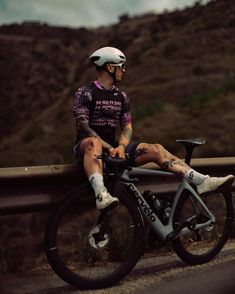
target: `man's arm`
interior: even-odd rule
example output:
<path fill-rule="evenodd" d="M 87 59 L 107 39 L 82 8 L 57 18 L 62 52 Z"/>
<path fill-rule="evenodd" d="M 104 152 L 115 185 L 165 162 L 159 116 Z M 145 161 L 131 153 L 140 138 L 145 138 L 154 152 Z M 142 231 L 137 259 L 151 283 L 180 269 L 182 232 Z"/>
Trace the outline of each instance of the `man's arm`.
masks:
<path fill-rule="evenodd" d="M 83 134 L 88 137 L 97 137 L 101 141 L 103 148 L 107 149 L 108 150 L 114 147 L 112 146 L 100 138 L 100 136 L 91 128 L 90 128 L 88 120 L 85 117 L 81 116 L 78 118 L 76 118 L 76 124 L 77 130 Z"/>
<path fill-rule="evenodd" d="M 128 144 L 129 144 L 132 137 L 132 124 L 130 123 L 128 123 L 123 129 L 120 135 L 119 140 L 119 146 L 123 146 L 124 148 L 125 149 Z"/>
<path fill-rule="evenodd" d="M 119 140 L 119 146 L 116 148 L 111 148 L 109 151 L 111 156 L 118 156 L 121 158 L 125 158 L 125 149 L 126 147 L 130 142 L 132 135 L 132 124 L 130 123 L 128 123 L 123 129 L 120 135 Z"/>

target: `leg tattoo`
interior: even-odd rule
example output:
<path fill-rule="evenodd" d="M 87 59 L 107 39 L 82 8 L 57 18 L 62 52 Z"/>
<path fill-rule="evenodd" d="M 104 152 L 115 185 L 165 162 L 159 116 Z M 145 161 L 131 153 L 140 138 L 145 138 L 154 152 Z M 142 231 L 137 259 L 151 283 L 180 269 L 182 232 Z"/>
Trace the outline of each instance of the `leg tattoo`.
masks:
<path fill-rule="evenodd" d="M 147 148 L 143 148 L 145 147 L 141 148 L 135 151 L 135 156 L 134 157 L 135 159 L 140 156 L 144 154 L 147 154 L 147 150 L 148 152 Z"/>
<path fill-rule="evenodd" d="M 176 167 L 178 171 L 182 176 L 184 176 L 188 169 L 187 165 L 182 161 L 183 160 L 173 158 L 172 159 L 165 161 L 162 163 L 162 168 L 168 171 L 172 171 L 172 168 L 174 171 Z M 183 167 L 183 169 L 181 168 L 177 168 L 177 166 L 179 167 Z"/>
<path fill-rule="evenodd" d="M 169 168 L 175 167 L 173 166 L 177 164 L 177 163 L 175 159 L 171 159 L 167 161 L 164 161 L 162 165 L 164 169 L 169 170 Z"/>

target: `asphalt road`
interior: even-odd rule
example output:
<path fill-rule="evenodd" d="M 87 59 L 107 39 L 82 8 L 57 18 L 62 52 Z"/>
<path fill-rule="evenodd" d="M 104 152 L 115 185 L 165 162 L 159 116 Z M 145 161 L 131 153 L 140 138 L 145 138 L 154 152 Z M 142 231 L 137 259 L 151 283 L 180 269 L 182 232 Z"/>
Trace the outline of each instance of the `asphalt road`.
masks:
<path fill-rule="evenodd" d="M 235 294 L 235 259 L 231 260 L 228 260 L 219 264 L 210 264 L 207 266 L 195 268 L 188 269 L 181 271 L 163 279 L 161 283 L 158 283 L 150 287 L 145 288 L 135 292 L 135 294 L 153 294 L 157 293 L 162 294 L 180 294 L 184 293 L 191 294 Z"/>
<path fill-rule="evenodd" d="M 180 294 L 184 293 L 189 294 L 235 294 L 235 247 L 233 245 L 222 251 L 216 259 L 206 264 L 198 266 L 187 266 L 174 255 L 146 258 L 141 260 L 133 271 L 122 281 L 118 284 L 110 288 L 92 291 L 79 291 L 74 289 L 62 281 L 49 269 L 40 269 L 24 273 L 2 275 L 0 278 L 0 293 L 3 294 L 57 294 L 85 293 L 106 294 L 126 294 L 154 294 Z"/>

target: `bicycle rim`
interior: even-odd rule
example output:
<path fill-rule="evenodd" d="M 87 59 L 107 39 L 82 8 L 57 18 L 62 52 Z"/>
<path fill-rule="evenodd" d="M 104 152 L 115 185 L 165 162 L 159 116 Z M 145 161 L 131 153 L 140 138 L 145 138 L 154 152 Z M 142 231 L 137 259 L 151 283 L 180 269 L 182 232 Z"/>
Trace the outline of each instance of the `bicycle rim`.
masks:
<path fill-rule="evenodd" d="M 232 213 L 233 215 L 231 197 L 222 191 L 213 191 L 201 197 L 204 202 L 210 211 L 215 217 L 215 223 L 197 230 L 193 230 L 173 241 L 173 247 L 178 256 L 184 261 L 189 264 L 201 264 L 209 261 L 215 257 L 222 248 L 229 236 L 232 223 Z M 188 192 L 185 197 L 184 197 L 176 210 L 174 220 L 175 227 L 183 223 L 193 215 L 200 215 L 202 219 L 202 223 L 206 221 L 207 215 L 202 207 L 199 203 L 194 201 L 193 197 Z"/>
<path fill-rule="evenodd" d="M 143 230 L 142 221 L 138 210 L 129 199 L 124 199 L 118 206 L 112 211 L 112 215 L 102 239 L 98 242 L 95 238 L 96 233 L 99 232 L 99 228 L 98 221 L 100 214 L 95 205 L 94 195 L 86 195 L 86 197 L 79 199 L 75 192 L 70 195 L 67 201 L 57 210 L 48 226 L 46 240 L 47 253 L 48 259 L 54 270 L 61 278 L 70 284 L 79 288 L 94 289 L 107 287 L 118 281 L 128 274 L 137 262 L 142 251 L 141 241 L 143 238 Z"/>

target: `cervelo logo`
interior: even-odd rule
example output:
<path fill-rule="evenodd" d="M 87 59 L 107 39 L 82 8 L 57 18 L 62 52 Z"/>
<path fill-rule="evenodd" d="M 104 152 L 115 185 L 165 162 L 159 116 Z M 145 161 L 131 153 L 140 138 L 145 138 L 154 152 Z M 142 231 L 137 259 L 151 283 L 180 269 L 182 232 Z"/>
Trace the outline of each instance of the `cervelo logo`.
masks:
<path fill-rule="evenodd" d="M 155 222 L 156 220 L 156 218 L 155 217 L 152 209 L 150 209 L 146 202 L 142 199 L 138 191 L 133 184 L 129 184 L 128 186 L 133 193 L 137 199 L 142 210 L 147 217 L 151 222 Z"/>

